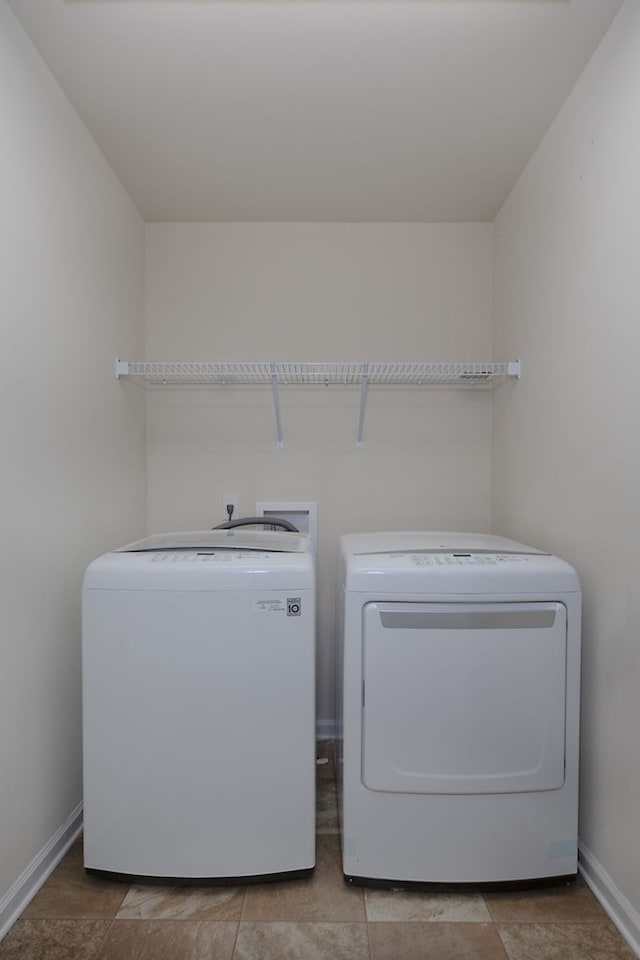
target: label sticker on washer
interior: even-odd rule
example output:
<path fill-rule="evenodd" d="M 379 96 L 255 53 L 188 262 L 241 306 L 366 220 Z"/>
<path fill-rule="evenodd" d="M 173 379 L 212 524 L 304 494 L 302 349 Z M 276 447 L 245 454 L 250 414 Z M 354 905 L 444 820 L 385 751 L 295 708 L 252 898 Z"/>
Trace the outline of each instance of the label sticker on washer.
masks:
<path fill-rule="evenodd" d="M 259 612 L 274 613 L 285 613 L 289 617 L 294 617 L 301 616 L 302 610 L 302 601 L 300 597 L 289 597 L 285 599 L 277 598 L 269 598 L 254 600 L 255 609 Z"/>
<path fill-rule="evenodd" d="M 275 613 L 282 613 L 286 612 L 285 600 L 278 598 L 268 598 L 266 599 L 259 599 L 254 602 L 255 607 L 258 612 Z"/>

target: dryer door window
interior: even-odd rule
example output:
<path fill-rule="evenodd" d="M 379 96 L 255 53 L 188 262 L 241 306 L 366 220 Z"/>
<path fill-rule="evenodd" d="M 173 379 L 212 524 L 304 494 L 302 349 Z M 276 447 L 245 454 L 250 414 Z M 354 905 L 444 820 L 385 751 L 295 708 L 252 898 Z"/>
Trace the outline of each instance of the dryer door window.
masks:
<path fill-rule="evenodd" d="M 363 612 L 362 783 L 373 791 L 450 794 L 504 793 L 558 789 L 564 784 L 567 609 L 560 602 L 475 604 L 397 603 L 367 603 Z"/>

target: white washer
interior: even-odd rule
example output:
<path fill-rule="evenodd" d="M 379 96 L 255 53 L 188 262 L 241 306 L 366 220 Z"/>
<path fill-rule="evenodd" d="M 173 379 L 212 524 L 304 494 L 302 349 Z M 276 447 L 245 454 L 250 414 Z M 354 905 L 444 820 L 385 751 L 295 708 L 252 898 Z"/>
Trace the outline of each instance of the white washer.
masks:
<path fill-rule="evenodd" d="M 154 879 L 253 879 L 309 873 L 315 863 L 315 567 L 310 538 L 299 534 L 219 530 L 151 537 L 101 557 L 87 568 L 83 585 L 84 851 L 87 870 Z"/>
<path fill-rule="evenodd" d="M 575 570 L 559 559 L 498 536 L 416 532 L 351 535 L 341 538 L 341 562 L 338 577 L 338 765 L 343 871 L 352 882 L 494 883 L 574 877 L 577 871 L 578 768 L 581 591 Z"/>

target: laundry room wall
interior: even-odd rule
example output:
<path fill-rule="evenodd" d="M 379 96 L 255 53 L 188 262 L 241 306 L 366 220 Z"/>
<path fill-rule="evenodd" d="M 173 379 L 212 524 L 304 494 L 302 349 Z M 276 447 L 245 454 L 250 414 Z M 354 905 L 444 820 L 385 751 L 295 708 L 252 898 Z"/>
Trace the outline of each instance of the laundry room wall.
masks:
<path fill-rule="evenodd" d="M 138 352 L 143 348 L 143 287 L 144 227 L 139 215 L 8 7 L 0 0 L 0 128 L 1 132 L 0 233 L 2 351 L 0 357 L 2 460 L 0 499 L 3 505 L 0 585 L 2 617 L 0 695 L 0 935 L 62 842 L 65 826 L 77 826 L 81 797 L 80 624 L 80 587 L 85 564 L 107 548 L 145 531 L 144 403 L 138 392 L 114 383 L 113 361 L 117 348 Z"/>
<path fill-rule="evenodd" d="M 494 529 L 559 554 L 577 567 L 584 589 L 581 833 L 584 863 L 640 944 L 640 860 L 638 735 L 640 731 L 640 593 L 637 582 L 640 529 L 640 404 L 636 395 L 640 346 L 640 272 L 637 265 L 640 239 L 640 5 L 628 0 L 502 209 L 495 224 L 495 357 L 523 356 L 523 380 L 495 392 L 493 516 Z"/>
<path fill-rule="evenodd" d="M 359 387 L 282 387 L 280 396 L 284 446 L 278 450 L 270 387 L 148 388 L 148 530 L 207 528 L 222 519 L 223 493 L 239 493 L 241 514 L 252 515 L 257 501 L 317 501 L 319 521 L 319 647 L 317 712 L 320 732 L 331 733 L 333 720 L 333 604 L 335 558 L 339 533 L 367 530 L 421 528 L 489 530 L 491 405 L 489 393 L 438 388 L 369 388 L 362 448 L 356 448 Z M 147 359 L 228 361 L 475 360 L 491 359 L 491 226 L 487 224 L 208 224 L 157 224 L 147 225 L 146 267 Z"/>

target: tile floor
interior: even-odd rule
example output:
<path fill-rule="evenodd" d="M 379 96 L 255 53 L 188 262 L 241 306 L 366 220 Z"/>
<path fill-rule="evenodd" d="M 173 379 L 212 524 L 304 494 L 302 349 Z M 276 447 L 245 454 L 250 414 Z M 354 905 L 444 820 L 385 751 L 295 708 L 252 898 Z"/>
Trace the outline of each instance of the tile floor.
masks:
<path fill-rule="evenodd" d="M 319 752 L 327 762 L 318 765 L 318 832 L 317 867 L 312 879 L 232 888 L 163 888 L 134 886 L 87 878 L 83 871 L 81 840 L 74 845 L 0 945 L 0 960 L 631 960 L 635 957 L 584 883 L 552 890 L 498 894 L 431 894 L 345 887 L 340 869 L 333 760 L 330 745 L 320 744 Z"/>

